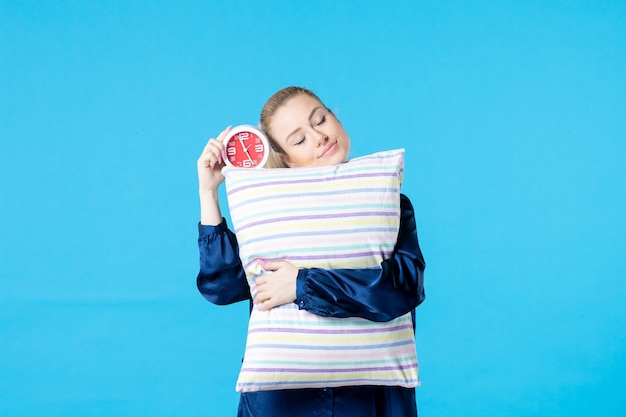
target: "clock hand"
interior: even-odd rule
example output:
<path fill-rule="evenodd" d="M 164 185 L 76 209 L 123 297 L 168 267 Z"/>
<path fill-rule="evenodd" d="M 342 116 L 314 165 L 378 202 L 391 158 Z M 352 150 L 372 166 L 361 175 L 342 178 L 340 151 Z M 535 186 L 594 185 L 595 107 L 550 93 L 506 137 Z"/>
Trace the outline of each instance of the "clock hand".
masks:
<path fill-rule="evenodd" d="M 238 138 L 239 140 L 243 150 L 247 156 L 250 161 L 254 161 L 253 160 L 250 155 L 248 151 L 248 149 L 251 145 L 247 147 L 245 145 L 242 138 L 240 137 Z"/>

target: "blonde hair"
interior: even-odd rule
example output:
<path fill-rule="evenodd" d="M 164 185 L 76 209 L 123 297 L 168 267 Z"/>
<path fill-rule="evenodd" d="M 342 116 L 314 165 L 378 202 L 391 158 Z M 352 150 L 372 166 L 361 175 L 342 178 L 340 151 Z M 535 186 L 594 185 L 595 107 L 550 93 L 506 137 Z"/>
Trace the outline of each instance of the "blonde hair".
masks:
<path fill-rule="evenodd" d="M 272 135 L 269 127 L 276 111 L 290 99 L 295 96 L 300 94 L 304 94 L 316 99 L 322 103 L 318 96 L 310 90 L 303 87 L 293 86 L 289 86 L 275 92 L 266 102 L 261 110 L 260 121 L 260 128 L 267 137 L 271 146 L 271 150 L 269 158 L 266 164 L 267 168 L 289 168 L 280 156 L 285 154 L 285 152 Z"/>
<path fill-rule="evenodd" d="M 273 149 L 273 147 L 270 147 L 270 150 L 268 158 L 264 167 L 267 168 L 289 168 L 289 167 L 281 157 L 279 152 Z"/>

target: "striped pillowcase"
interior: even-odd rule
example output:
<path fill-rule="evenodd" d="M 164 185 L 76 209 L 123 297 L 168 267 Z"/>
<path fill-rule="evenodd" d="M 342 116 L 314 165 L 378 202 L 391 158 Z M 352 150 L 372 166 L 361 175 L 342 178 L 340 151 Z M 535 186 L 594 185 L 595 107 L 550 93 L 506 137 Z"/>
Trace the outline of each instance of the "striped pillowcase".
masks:
<path fill-rule="evenodd" d="M 252 297 L 256 296 L 255 279 L 265 273 L 256 260 L 286 260 L 299 267 L 340 268 L 380 268 L 380 263 L 391 255 L 397 239 L 400 214 L 399 196 L 403 170 L 404 150 L 400 149 L 364 156 L 336 166 L 250 170 L 227 167 L 223 169 L 231 218 L 238 240 L 241 258 L 250 286 Z M 332 318 L 315 316 L 292 303 L 261 312 L 255 307 L 251 312 L 244 360 L 236 387 L 239 392 L 267 390 L 367 385 L 385 385 L 411 387 L 418 386 L 418 368 L 411 313 L 388 322 L 378 323 L 359 318 Z"/>

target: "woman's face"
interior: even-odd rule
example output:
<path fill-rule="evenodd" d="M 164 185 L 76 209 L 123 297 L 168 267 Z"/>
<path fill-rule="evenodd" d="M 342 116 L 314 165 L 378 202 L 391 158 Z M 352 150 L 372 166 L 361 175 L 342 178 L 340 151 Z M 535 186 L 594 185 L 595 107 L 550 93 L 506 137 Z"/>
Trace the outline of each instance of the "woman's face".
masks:
<path fill-rule="evenodd" d="M 270 122 L 269 127 L 272 135 L 285 152 L 281 157 L 289 167 L 335 165 L 346 161 L 349 153 L 350 139 L 340 122 L 336 118 L 320 101 L 306 94 L 298 94 L 288 100 L 276 110 Z"/>

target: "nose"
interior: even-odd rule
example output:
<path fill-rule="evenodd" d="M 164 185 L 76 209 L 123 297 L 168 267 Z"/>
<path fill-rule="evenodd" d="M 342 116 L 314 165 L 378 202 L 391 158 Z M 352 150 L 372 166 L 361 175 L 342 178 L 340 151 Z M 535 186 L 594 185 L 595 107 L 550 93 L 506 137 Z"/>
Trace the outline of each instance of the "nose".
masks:
<path fill-rule="evenodd" d="M 328 141 L 329 139 L 328 135 L 327 135 L 323 132 L 317 130 L 315 131 L 316 135 L 316 138 L 318 142 L 318 145 L 321 145 Z"/>

